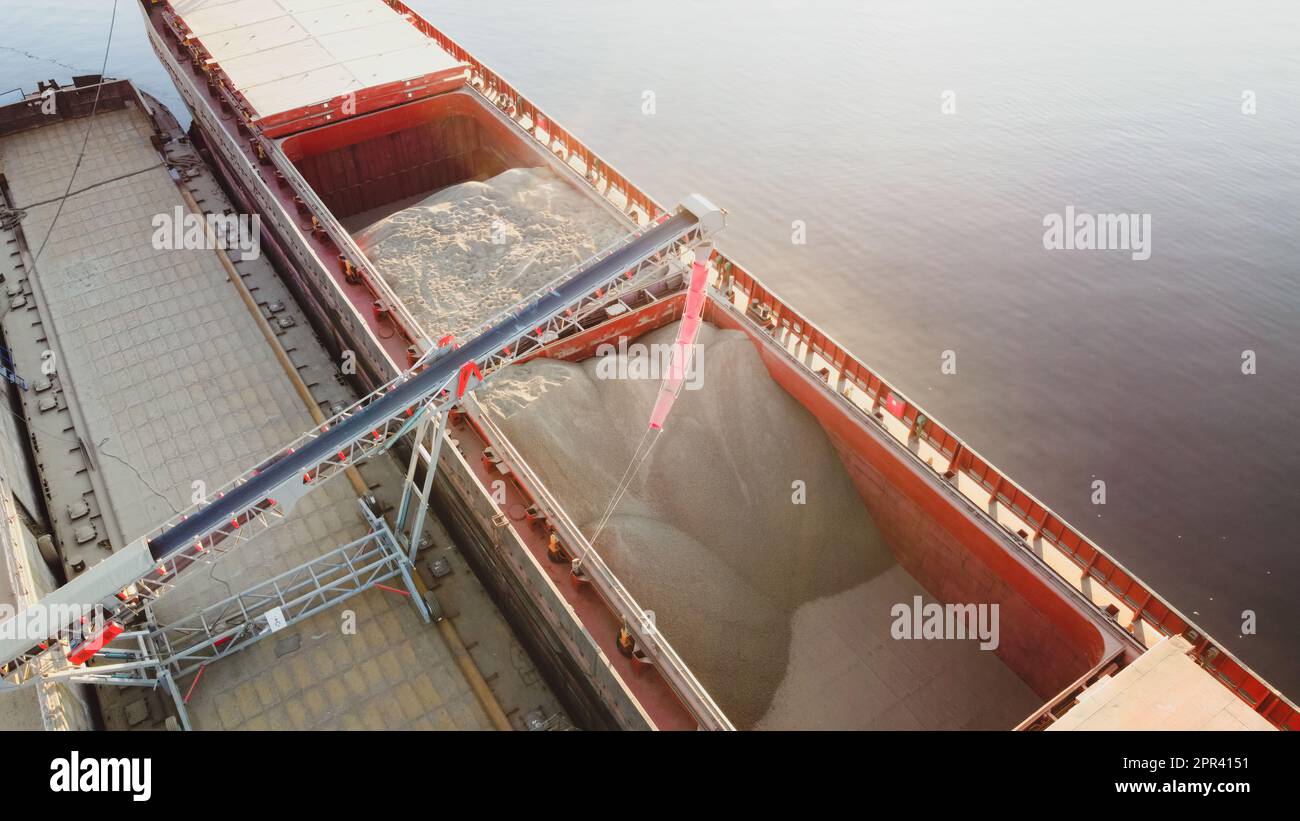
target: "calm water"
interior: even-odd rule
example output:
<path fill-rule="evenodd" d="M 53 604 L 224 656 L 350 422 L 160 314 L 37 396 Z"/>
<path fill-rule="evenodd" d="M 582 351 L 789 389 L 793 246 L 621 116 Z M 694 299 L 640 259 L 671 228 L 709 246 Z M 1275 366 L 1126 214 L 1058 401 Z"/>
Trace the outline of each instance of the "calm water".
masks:
<path fill-rule="evenodd" d="M 739 0 L 673 3 L 426 0 L 412 4 L 485 60 L 629 176 L 665 202 L 697 189 L 731 211 L 723 247 L 1024 486 L 1052 506 L 1293 697 L 1300 693 L 1298 574 L 1300 351 L 1300 8 L 1295 3 L 1236 2 L 1191 6 L 1174 2 L 1051 4 L 1007 0 L 916 4 Z M 0 90 L 99 68 L 108 16 L 107 2 L 46 2 L 38 9 L 8 0 L 0 36 Z M 1153 218 L 1152 258 L 1139 263 L 1124 252 L 1044 251 L 1042 218 L 1071 204 L 1082 213 L 1147 213 Z M 145 42 L 134 0 L 123 0 L 108 73 L 133 78 L 181 114 L 184 110 Z M 1240 636 L 1243 609 L 1258 615 L 1258 635 Z M 1256 351 L 1258 374 L 1240 372 L 1245 349 Z M 1090 502 L 1094 479 L 1106 481 L 1106 505 Z M 939 371 L 943 351 L 956 352 L 957 374 Z M 807 224 L 807 244 L 790 242 L 794 220 Z M 941 94 L 955 94 L 956 114 L 941 114 Z M 1245 90 L 1255 92 L 1256 114 L 1241 113 Z M 646 90 L 655 94 L 655 115 L 641 111 Z"/>

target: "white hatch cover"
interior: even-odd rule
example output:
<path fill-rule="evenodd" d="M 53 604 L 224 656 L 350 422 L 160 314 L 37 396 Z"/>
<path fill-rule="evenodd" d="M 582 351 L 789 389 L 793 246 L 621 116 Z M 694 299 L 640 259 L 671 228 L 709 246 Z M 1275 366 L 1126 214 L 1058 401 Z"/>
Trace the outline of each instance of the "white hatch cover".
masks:
<path fill-rule="evenodd" d="M 173 0 L 172 7 L 261 117 L 324 101 L 348 92 L 438 72 L 462 71 L 463 66 L 381 0 Z"/>

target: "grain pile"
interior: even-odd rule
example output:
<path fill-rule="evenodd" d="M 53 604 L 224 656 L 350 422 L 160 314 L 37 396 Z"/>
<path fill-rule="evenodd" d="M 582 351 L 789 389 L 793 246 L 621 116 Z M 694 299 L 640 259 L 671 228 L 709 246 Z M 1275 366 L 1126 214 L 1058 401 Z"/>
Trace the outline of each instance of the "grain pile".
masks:
<path fill-rule="evenodd" d="M 597 542 L 597 549 L 644 607 L 655 611 L 659 627 L 737 726 L 771 728 L 1008 727 L 1034 696 L 996 657 L 956 642 L 895 642 L 888 635 L 890 606 L 924 591 L 893 559 L 816 420 L 771 379 L 744 335 L 705 326 L 701 330 L 703 389 L 683 392 L 652 454 Z M 430 336 L 464 335 L 622 235 L 620 223 L 545 169 L 513 169 L 491 179 L 449 187 L 358 232 L 357 241 Z M 595 357 L 579 364 L 542 360 L 513 367 L 478 394 L 484 405 L 585 532 L 591 534 L 644 431 L 660 382 L 600 379 Z M 674 324 L 644 336 L 641 343 L 671 343 L 677 330 Z M 806 504 L 793 504 L 794 482 L 804 483 Z"/>
<path fill-rule="evenodd" d="M 545 168 L 515 168 L 482 182 L 473 181 L 451 186 L 356 233 L 357 242 L 428 335 L 438 338 L 447 333 L 462 335 L 522 299 L 626 233 L 615 218 Z"/>
<path fill-rule="evenodd" d="M 891 637 L 893 603 L 912 603 L 916 595 L 928 603 L 937 601 L 900 565 L 894 564 L 888 570 L 851 589 L 804 603 L 795 610 L 791 623 L 790 655 L 785 675 L 768 710 L 755 729 L 1002 730 L 1012 729 L 1041 704 L 1043 700 L 992 652 L 980 650 L 978 640 L 898 641 Z"/>
<path fill-rule="evenodd" d="M 598 550 L 643 606 L 654 611 L 660 628 L 738 727 L 751 727 L 762 719 L 787 672 L 793 616 L 801 604 L 852 589 L 894 565 L 892 557 L 816 420 L 769 377 L 751 343 L 741 333 L 704 326 L 701 331 L 703 388 L 683 392 L 653 452 L 596 545 Z M 600 517 L 647 424 L 659 382 L 599 379 L 594 358 L 576 364 L 543 360 L 514 367 L 479 394 L 484 405 L 578 523 L 588 534 Z M 642 343 L 672 343 L 676 324 L 643 336 Z M 806 485 L 806 504 L 792 503 L 795 481 Z"/>

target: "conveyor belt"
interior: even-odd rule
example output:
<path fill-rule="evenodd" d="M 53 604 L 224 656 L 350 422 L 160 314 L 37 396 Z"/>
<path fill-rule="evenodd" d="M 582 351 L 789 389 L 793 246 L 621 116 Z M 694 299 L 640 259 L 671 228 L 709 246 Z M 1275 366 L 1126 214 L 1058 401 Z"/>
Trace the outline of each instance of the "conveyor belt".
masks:
<path fill-rule="evenodd" d="M 305 474 L 355 440 L 368 436 L 373 429 L 433 396 L 457 375 L 462 366 L 506 347 L 618 273 L 673 242 L 697 223 L 696 216 L 684 211 L 647 230 L 642 236 L 586 269 L 458 349 L 455 356 L 443 356 L 366 407 L 310 442 L 306 447 L 282 457 L 222 497 L 149 541 L 150 553 L 160 560 L 179 548 L 196 542 L 224 524 L 265 502 L 282 483 Z"/>
<path fill-rule="evenodd" d="M 482 366 L 484 380 L 508 362 L 530 335 L 573 309 L 579 309 L 601 289 L 616 289 L 637 268 L 651 264 L 656 254 L 682 242 L 690 247 L 709 238 L 723 227 L 723 212 L 696 194 L 684 199 L 675 214 L 589 262 L 509 312 L 480 335 L 459 348 L 447 349 L 396 379 L 333 424 L 300 439 L 298 445 L 251 471 L 210 503 L 155 531 L 152 537 L 139 538 L 29 608 L 42 611 L 71 606 L 86 612 L 96 606 L 110 621 L 127 619 L 200 555 L 230 535 L 232 531 L 277 507 L 284 512 L 319 483 L 303 481 L 346 450 L 356 453 L 355 462 L 381 451 L 391 439 L 375 444 L 367 437 L 401 436 L 414 410 L 434 400 L 450 405 L 460 398 L 454 394 L 439 396 L 469 365 Z M 11 677 L 16 667 L 43 653 L 52 643 L 31 635 L 3 636 L 8 623 L 0 623 L 0 665 L 10 665 L 1 690 L 31 679 L 25 676 Z M 87 639 L 77 623 L 48 613 L 40 623 L 48 626 L 44 637 L 74 644 Z M 17 624 L 28 623 L 26 610 L 11 618 Z"/>

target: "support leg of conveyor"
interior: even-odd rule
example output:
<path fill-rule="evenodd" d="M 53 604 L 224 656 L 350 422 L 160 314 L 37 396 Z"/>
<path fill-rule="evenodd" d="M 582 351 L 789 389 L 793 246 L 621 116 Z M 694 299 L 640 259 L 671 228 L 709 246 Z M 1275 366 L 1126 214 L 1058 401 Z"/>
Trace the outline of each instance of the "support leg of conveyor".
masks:
<path fill-rule="evenodd" d="M 396 525 L 399 536 L 406 539 L 409 558 L 414 561 L 418 552 L 423 531 L 427 519 L 433 481 L 448 423 L 449 409 L 445 409 L 440 413 L 427 415 L 419 426 L 408 469 Z M 415 480 L 418 466 L 422 457 L 428 459 L 422 486 L 417 490 Z M 413 497 L 418 499 L 414 516 L 407 527 Z M 431 436 L 430 448 L 425 450 L 425 441 Z"/>

